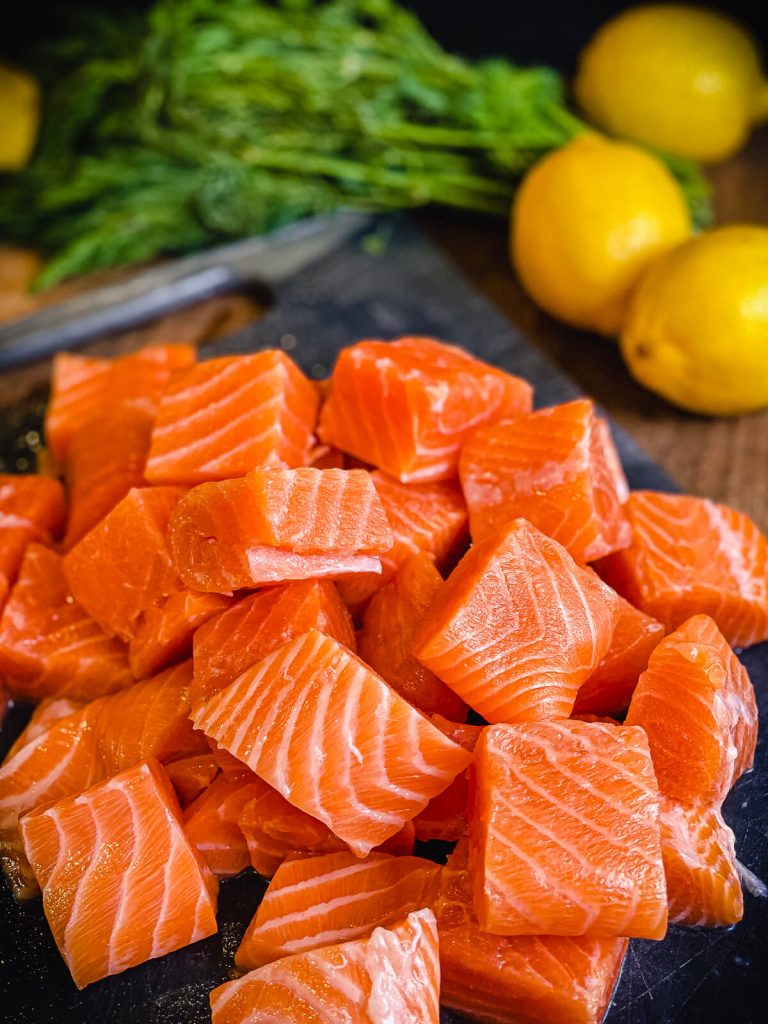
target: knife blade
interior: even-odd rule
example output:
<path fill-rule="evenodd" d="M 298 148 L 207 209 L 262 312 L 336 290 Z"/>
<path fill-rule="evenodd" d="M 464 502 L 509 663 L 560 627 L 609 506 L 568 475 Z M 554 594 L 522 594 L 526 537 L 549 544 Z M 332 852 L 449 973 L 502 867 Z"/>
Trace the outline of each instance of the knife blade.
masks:
<path fill-rule="evenodd" d="M 123 280 L 84 292 L 0 327 L 0 370 L 48 356 L 58 351 L 75 347 L 99 336 L 132 327 L 204 298 L 256 282 L 275 286 L 335 249 L 366 226 L 371 218 L 365 213 L 343 212 L 300 221 L 267 235 L 231 243 L 138 272 Z"/>

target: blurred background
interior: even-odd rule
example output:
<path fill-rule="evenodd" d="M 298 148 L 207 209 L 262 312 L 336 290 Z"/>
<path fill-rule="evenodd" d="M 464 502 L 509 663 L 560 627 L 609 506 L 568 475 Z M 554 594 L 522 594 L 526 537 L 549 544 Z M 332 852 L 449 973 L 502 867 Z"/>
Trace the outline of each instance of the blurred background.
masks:
<path fill-rule="evenodd" d="M 333 205 L 339 180 L 308 169 L 316 156 L 353 159 L 361 176 L 425 162 L 429 181 L 402 193 L 342 182 L 346 200 L 365 203 L 370 188 L 377 208 L 416 204 L 413 217 L 430 238 L 520 330 L 605 407 L 686 490 L 732 502 L 768 526 L 768 475 L 756 471 L 768 455 L 768 364 L 768 128 L 768 88 L 758 66 L 768 50 L 768 6 L 736 1 L 713 8 L 741 23 L 735 38 L 694 8 L 670 36 L 662 22 L 654 40 L 637 29 L 630 35 L 630 53 L 645 55 L 664 81 L 628 75 L 626 54 L 616 42 L 597 57 L 594 40 L 607 38 L 605 25 L 634 6 L 626 3 L 543 0 L 533 2 L 406 0 L 403 4 L 440 46 L 435 80 L 419 57 L 422 35 L 404 57 L 403 79 L 364 97 L 367 110 L 401 118 L 388 151 L 385 138 L 344 139 L 337 148 L 317 127 L 323 104 L 335 105 L 332 84 L 318 83 L 317 111 L 312 112 L 311 76 L 303 82 L 302 110 L 290 109 L 296 94 L 287 97 L 268 171 L 270 186 L 292 174 L 290 195 L 276 189 L 277 200 L 257 182 L 244 194 L 237 144 L 250 116 L 253 95 L 210 97 L 211 71 L 196 94 L 194 73 L 183 72 L 190 32 L 174 53 L 172 17 L 195 6 L 190 0 L 165 5 L 165 49 L 158 47 L 155 90 L 139 77 L 132 100 L 119 87 L 100 100 L 98 67 L 85 83 L 57 78 L 58 68 L 75 69 L 84 10 L 102 14 L 110 47 L 130 55 L 136 15 L 156 6 L 136 0 L 82 4 L 32 0 L 19 6 L 0 40 L 0 59 L 23 69 L 42 39 L 59 40 L 55 61 L 37 58 L 45 108 L 59 87 L 30 170 L 0 176 L 0 243 L 14 248 L 0 260 L 0 319 L 12 320 L 143 262 L 252 234 Z M 149 210 L 140 169 L 134 197 L 149 228 L 126 230 L 124 217 L 110 237 L 110 189 L 123 160 L 145 148 L 205 164 L 206 178 L 190 199 L 193 215 L 172 210 L 177 183 Z M 237 328 L 260 314 L 255 297 L 230 294 L 108 343 L 131 348 L 147 338 L 183 335 L 199 343 Z M 46 363 L 0 376 L 0 401 L 9 406 L 47 378 Z M 445 147 L 447 168 L 455 158 L 466 189 L 441 181 L 441 150 L 434 140 L 443 130 L 475 133 L 471 145 Z M 486 57 L 546 69 L 529 79 L 499 77 L 473 63 Z M 152 108 L 165 87 L 164 72 L 186 93 L 172 121 Z M 113 162 L 87 162 L 101 129 L 122 147 Z M 684 132 L 653 135 L 667 108 L 676 106 Z M 697 232 L 695 257 L 678 259 L 673 275 L 665 269 L 691 231 Z M 661 311 L 666 325 L 661 340 L 643 335 L 643 317 Z M 590 150 L 574 140 L 588 124 L 604 130 L 603 144 Z M 301 158 L 281 166 L 281 148 L 304 130 Z M 212 34 L 194 59 L 204 64 L 209 44 L 226 67 L 226 48 Z M 523 133 L 509 148 L 486 141 L 512 125 Z M 226 6 L 195 0 L 197 11 L 214 24 Z M 272 69 L 267 102 L 280 105 L 281 76 Z M 338 118 L 356 116 L 353 84 Z M 651 115 L 631 109 L 645 95 L 656 107 Z M 636 239 L 616 257 L 616 232 Z M 510 230 L 511 197 L 521 179 L 516 218 Z M 172 139 L 167 124 L 192 128 L 184 138 Z M 386 4 L 370 0 L 367 27 Z M 179 57 L 179 76 L 166 67 L 169 53 Z M 219 124 L 218 111 L 232 109 L 232 125 Z M 59 144 L 64 149 L 44 163 L 39 155 Z M 734 235 L 729 226 L 747 223 L 751 233 Z M 441 201 L 420 206 L 430 188 Z M 451 53 L 470 62 L 457 73 Z M 573 195 L 569 190 L 578 170 L 584 180 Z M 740 111 L 744 93 L 757 111 Z M 697 81 L 695 104 L 683 91 Z M 399 147 L 414 124 L 417 139 Z M 259 124 L 248 139 L 260 149 Z M 283 67 L 295 59 L 287 42 Z M 655 282 L 650 256 L 660 256 Z M 431 142 L 419 147 L 421 125 Z M 298 1 L 288 12 L 312 6 Z"/>
<path fill-rule="evenodd" d="M 617 12 L 629 8 L 633 4 L 611 1 L 570 3 L 565 0 L 541 0 L 535 3 L 512 1 L 501 3 L 496 0 L 406 0 L 404 5 L 419 14 L 432 35 L 446 47 L 468 56 L 503 55 L 519 63 L 548 63 L 567 73 L 574 71 L 578 55 L 598 27 Z M 13 31 L 4 31 L 0 40 L 0 53 L 7 57 L 18 56 L 29 42 L 44 33 L 64 31 L 71 23 L 73 13 L 86 5 L 70 0 L 34 0 L 14 8 Z M 768 35 L 768 6 L 748 0 L 713 5 L 738 18 L 764 43 Z M 135 10 L 147 5 L 141 0 L 105 0 L 96 5 L 105 10 L 118 12 Z"/>

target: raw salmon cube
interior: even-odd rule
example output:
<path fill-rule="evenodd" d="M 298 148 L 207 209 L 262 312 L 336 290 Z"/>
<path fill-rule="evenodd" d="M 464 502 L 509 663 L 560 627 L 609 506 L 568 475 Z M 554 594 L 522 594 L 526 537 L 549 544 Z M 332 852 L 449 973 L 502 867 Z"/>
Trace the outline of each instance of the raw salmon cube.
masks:
<path fill-rule="evenodd" d="M 355 650 L 354 628 L 350 616 L 333 583 L 327 580 L 303 580 L 269 588 L 246 597 L 196 631 L 193 642 L 194 658 L 194 678 L 191 696 L 193 706 L 202 703 L 282 644 L 314 628 L 336 639 L 350 649 Z"/>
<path fill-rule="evenodd" d="M 194 728 L 190 719 L 189 691 L 192 674 L 191 662 L 185 662 L 162 671 L 156 676 L 88 705 L 94 718 L 94 731 L 97 750 L 105 775 L 111 775 L 147 758 L 153 757 L 163 763 L 188 754 L 209 752 L 205 737 Z"/>
<path fill-rule="evenodd" d="M 242 761 L 232 755 L 217 744 L 214 740 L 209 737 L 205 737 L 209 749 L 213 755 L 222 773 L 228 778 L 241 775 L 245 768 Z"/>
<path fill-rule="evenodd" d="M 563 547 L 534 528 L 527 520 L 514 520 L 505 530 L 473 546 L 439 591 L 418 630 L 414 646 L 415 656 L 458 694 L 468 704 L 491 723 L 567 718 L 571 713 L 578 688 L 589 677 L 609 649 L 617 610 L 617 596 L 590 570 L 578 566 Z"/>
<path fill-rule="evenodd" d="M 727 507 L 701 498 L 636 490 L 624 506 L 632 528 L 632 543 L 627 549 L 609 556 L 596 565 L 600 575 L 629 602 L 663 623 L 667 630 L 675 629 L 692 616 L 701 613 L 711 615 L 730 645 L 743 647 L 768 639 L 768 541 L 749 517 Z"/>
<path fill-rule="evenodd" d="M 19 821 L 26 813 L 64 797 L 78 793 L 106 776 L 115 774 L 150 756 L 164 762 L 205 749 L 205 739 L 192 728 L 188 695 L 191 667 L 187 663 L 168 670 L 155 678 L 129 687 L 83 706 L 68 716 L 56 721 L 8 758 L 0 767 L 0 862 L 15 893 L 22 898 L 36 895 L 36 884 L 22 847 L 19 832 Z"/>
<path fill-rule="evenodd" d="M 220 775 L 185 811 L 183 821 L 186 834 L 215 875 L 222 877 L 234 876 L 250 866 L 248 846 L 237 821 L 243 808 L 257 794 L 260 780 L 256 779 L 254 784 L 249 781 L 249 772 L 245 769 L 239 776 L 230 778 Z"/>
<path fill-rule="evenodd" d="M 341 351 L 333 373 L 331 391 L 321 411 L 319 434 L 322 440 L 376 466 L 404 483 L 446 479 L 456 476 L 459 448 L 471 431 L 482 424 L 511 417 L 530 410 L 532 392 L 527 382 L 486 364 L 461 349 L 430 338 L 405 337 L 392 342 L 362 341 Z"/>
<path fill-rule="evenodd" d="M 49 544 L 59 537 L 65 526 L 66 514 L 66 505 L 63 487 L 59 481 L 45 476 L 0 474 L 0 565 L 0 606 L 16 579 L 27 544 L 31 541 Z"/>
<path fill-rule="evenodd" d="M 108 515 L 68 552 L 63 562 L 64 572 L 76 601 L 109 633 L 128 641 L 135 635 L 144 612 L 163 604 L 170 594 L 182 588 L 170 554 L 167 536 L 169 517 L 184 492 L 178 487 L 156 487 L 131 490 Z"/>
<path fill-rule="evenodd" d="M 0 768 L 0 863 L 12 892 L 19 899 L 32 899 L 39 891 L 36 879 L 25 854 L 19 826 L 20 819 L 35 808 L 83 790 L 102 777 L 103 769 L 95 744 L 94 726 L 96 717 L 88 704 L 72 714 L 57 721 L 6 758 Z"/>
<path fill-rule="evenodd" d="M 473 910 L 471 881 L 467 868 L 467 843 L 459 843 L 442 869 L 439 896 L 435 907 L 440 945 L 441 981 L 441 1003 L 475 1020 L 504 1024 L 519 1024 L 523 1021 L 539 1024 L 601 1024 L 610 1001 L 628 945 L 627 938 L 562 937 L 558 936 L 498 936 L 480 930 Z"/>
<path fill-rule="evenodd" d="M 190 485 L 242 476 L 258 465 L 266 464 L 304 466 L 311 446 L 319 404 L 317 391 L 288 356 L 278 350 L 267 350 L 250 355 L 221 357 L 195 365 L 175 376 L 160 403 L 153 432 L 146 472 L 148 482 Z"/>
<path fill-rule="evenodd" d="M 415 836 L 419 841 L 439 840 L 453 842 L 460 840 L 467 830 L 470 799 L 470 778 L 472 771 L 471 764 L 466 771 L 459 774 L 445 791 L 432 799 L 422 812 L 414 819 Z M 482 731 L 482 726 L 451 722 L 439 715 L 433 715 L 430 720 L 442 732 L 472 754 Z"/>
<path fill-rule="evenodd" d="M 348 851 L 284 862 L 277 870 L 236 953 L 235 964 L 242 970 L 251 970 L 289 955 L 323 947 L 331 934 L 337 943 L 365 937 L 377 926 L 387 927 L 433 903 L 440 867 L 435 863 L 413 856 L 398 857 L 374 853 L 361 860 Z"/>
<path fill-rule="evenodd" d="M 43 906 L 55 939 L 78 989 L 216 933 L 216 882 L 187 838 L 179 820 L 180 811 L 170 783 L 156 761 L 143 762 L 74 796 L 24 818 L 22 826 L 25 847 L 43 892 Z"/>
<path fill-rule="evenodd" d="M 340 851 L 348 851 L 348 847 L 323 823 L 290 803 L 270 785 L 250 772 L 248 778 L 255 785 L 256 793 L 243 808 L 238 817 L 238 824 L 246 840 L 252 868 L 265 877 L 270 878 L 284 861 Z M 376 852 L 399 855 L 412 853 L 415 837 L 413 826 L 409 821 L 402 829 L 376 848 Z M 239 761 L 241 776 L 244 767 Z"/>
<path fill-rule="evenodd" d="M 87 423 L 97 429 L 104 416 L 111 415 L 118 408 L 139 410 L 153 418 L 174 371 L 191 365 L 196 359 L 195 347 L 184 344 L 158 344 L 145 347 L 137 352 L 111 360 L 68 353 L 57 353 L 53 364 L 50 400 L 45 419 L 45 437 L 53 458 L 63 464 L 72 436 Z"/>
<path fill-rule="evenodd" d="M 470 755 L 447 738 L 345 647 L 316 630 L 311 630 L 270 654 L 193 713 L 193 723 L 273 786 L 295 806 L 319 819 L 361 857 L 396 833 L 469 764 Z"/>
<path fill-rule="evenodd" d="M 591 401 L 582 399 L 481 428 L 472 434 L 463 447 L 459 465 L 461 483 L 469 509 L 472 538 L 476 542 L 500 530 L 516 517 L 524 518 L 564 546 L 578 563 L 590 562 L 629 545 L 632 534 L 620 504 L 627 488 L 608 428 L 602 426 Z"/>
<path fill-rule="evenodd" d="M 743 896 L 736 863 L 733 833 L 723 820 L 720 812 L 716 807 L 701 805 L 686 807 L 662 797 L 660 804 L 660 816 L 662 851 L 667 886 L 670 922 L 690 926 L 727 926 L 737 923 L 743 917 Z"/>
<path fill-rule="evenodd" d="M 67 697 L 82 701 L 91 700 L 122 688 L 133 682 L 126 646 L 117 639 L 106 635 L 99 624 L 74 601 L 63 572 L 61 556 L 47 547 L 32 543 L 27 547 L 18 577 L 0 617 L 0 672 L 6 676 L 9 691 L 15 699 L 37 701 L 47 697 Z"/>
<path fill-rule="evenodd" d="M 440 970 L 438 956 L 438 939 L 433 912 L 423 908 L 408 915 L 405 920 L 388 928 L 377 927 L 370 936 L 283 958 L 214 989 L 211 993 L 212 1024 L 274 1024 L 280 1020 L 294 1024 L 339 1024 L 343 1021 L 369 1021 L 373 1024 L 439 1024 Z"/>
<path fill-rule="evenodd" d="M 77 429 L 70 438 L 64 463 L 64 473 L 70 504 L 69 515 L 63 547 L 68 550 L 103 519 L 128 493 L 132 488 L 144 486 L 144 468 L 149 448 L 153 418 L 144 410 L 124 406 L 100 417 L 97 426 L 90 422 Z"/>
<path fill-rule="evenodd" d="M 428 669 L 419 663 L 412 652 L 416 632 L 428 608 L 441 588 L 443 581 L 428 553 L 419 553 L 404 563 L 391 582 L 373 596 L 366 610 L 358 640 L 359 656 L 403 697 L 426 714 L 438 713 L 449 719 L 466 719 L 467 708 L 463 701 Z"/>
<path fill-rule="evenodd" d="M 572 721 L 492 726 L 483 731 L 475 751 L 476 791 L 470 833 L 470 873 L 473 879 L 474 907 L 481 929 L 501 935 L 576 935 L 663 938 L 667 925 L 667 902 L 660 842 L 658 793 L 647 739 L 642 729 Z"/>
<path fill-rule="evenodd" d="M 627 725 L 641 726 L 647 734 L 660 791 L 667 797 L 685 804 L 720 804 L 741 774 L 752 766 L 757 738 L 757 711 L 754 691 L 746 670 L 737 659 L 712 619 L 700 614 L 692 618 L 659 643 L 638 683 L 625 720 Z"/>
<path fill-rule="evenodd" d="M 112 373 L 112 360 L 60 351 L 54 357 L 51 375 L 51 393 L 45 416 L 44 432 L 48 450 L 54 463 L 62 464 L 71 438 L 81 427 L 91 421 L 104 411 L 104 398 L 111 390 L 110 383 L 114 384 L 115 377 Z"/>
<path fill-rule="evenodd" d="M 733 835 L 722 819 L 719 806 L 740 775 L 752 766 L 757 738 L 757 711 L 754 692 L 745 668 L 741 665 L 712 619 L 697 614 L 659 643 L 638 683 L 626 719 L 627 724 L 641 726 L 647 735 L 662 798 L 660 819 L 664 865 L 667 879 L 670 920 L 683 925 L 732 925 L 743 915 L 743 901 L 735 857 Z"/>
<path fill-rule="evenodd" d="M 256 469 L 243 478 L 199 485 L 185 495 L 171 517 L 170 536 L 175 563 L 185 584 L 193 590 L 222 592 L 291 580 L 335 576 L 358 571 L 381 571 L 379 556 L 392 546 L 392 537 L 385 514 L 368 473 L 362 470 L 277 469 L 267 467 Z"/>
<path fill-rule="evenodd" d="M 573 717 L 588 714 L 602 716 L 623 713 L 629 704 L 641 673 L 646 669 L 651 654 L 665 634 L 663 625 L 619 597 L 619 613 L 609 650 L 596 669 L 579 689 L 574 707 Z"/>
<path fill-rule="evenodd" d="M 8 761 L 19 750 L 27 743 L 32 741 L 43 734 L 53 725 L 82 709 L 84 703 L 65 697 L 44 699 L 35 706 L 27 723 L 8 750 L 4 760 Z"/>
<path fill-rule="evenodd" d="M 143 615 L 129 646 L 129 656 L 132 673 L 138 680 L 155 674 L 170 664 L 189 658 L 192 654 L 193 636 L 201 626 L 228 608 L 231 599 L 223 595 L 180 590 L 171 594 L 161 606 L 149 608 Z"/>
<path fill-rule="evenodd" d="M 439 569 L 445 568 L 466 548 L 468 519 L 466 505 L 460 488 L 454 480 L 419 484 L 403 484 L 379 471 L 373 471 L 371 477 L 393 533 L 393 546 L 381 556 L 382 568 L 381 573 L 360 573 L 338 580 L 339 591 L 350 608 L 357 613 L 371 596 L 390 580 L 409 558 L 421 551 L 431 555 Z"/>
<path fill-rule="evenodd" d="M 189 805 L 207 789 L 217 776 L 220 770 L 217 761 L 212 753 L 188 754 L 164 765 L 165 769 L 180 803 L 183 809 Z"/>
<path fill-rule="evenodd" d="M 254 794 L 248 803 L 243 807 L 238 819 L 238 824 L 245 838 L 252 867 L 258 873 L 270 879 L 284 861 L 324 853 L 347 851 L 346 845 L 323 823 L 287 801 L 281 794 L 261 778 L 250 773 Z"/>

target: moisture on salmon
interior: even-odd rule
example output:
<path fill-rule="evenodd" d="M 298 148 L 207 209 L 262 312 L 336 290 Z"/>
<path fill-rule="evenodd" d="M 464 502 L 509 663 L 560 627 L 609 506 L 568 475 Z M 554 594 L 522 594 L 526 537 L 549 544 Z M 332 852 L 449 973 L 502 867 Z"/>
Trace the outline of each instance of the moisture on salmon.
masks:
<path fill-rule="evenodd" d="M 43 699 L 35 706 L 26 725 L 18 735 L 6 754 L 5 760 L 8 760 L 27 743 L 32 741 L 43 734 L 53 725 L 80 710 L 84 702 L 65 697 Z"/>
<path fill-rule="evenodd" d="M 322 408 L 318 432 L 322 440 L 375 466 L 405 483 L 455 478 L 460 448 L 472 430 L 484 423 L 505 419 L 531 410 L 532 388 L 524 381 L 476 359 L 463 350 L 429 338 L 405 337 L 393 342 L 362 341 L 341 351 L 333 372 L 330 394 Z"/>
<path fill-rule="evenodd" d="M 98 623 L 76 603 L 63 573 L 61 556 L 49 548 L 32 542 L 27 547 L 18 577 L 0 617 L 0 672 L 6 677 L 8 690 L 15 699 L 37 701 L 45 698 L 62 697 L 88 701 L 128 686 L 133 680 L 129 666 L 127 649 L 121 641 L 106 634 Z"/>
<path fill-rule="evenodd" d="M 58 480 L 42 476 L 0 474 L 0 608 L 16 578 L 27 546 L 31 542 L 50 544 L 59 537 L 64 528 L 66 520 L 66 505 L 63 487 Z"/>
<path fill-rule="evenodd" d="M 145 761 L 96 785 L 77 796 L 67 798 L 24 818 L 22 828 L 25 849 L 43 893 L 43 905 L 54 937 L 78 989 L 216 933 L 216 882 L 187 838 L 179 820 L 180 811 L 169 781 L 156 761 Z"/>
<path fill-rule="evenodd" d="M 606 424 L 598 418 L 591 401 L 580 399 L 476 430 L 462 448 L 459 468 L 462 487 L 468 504 L 473 541 L 479 541 L 503 528 L 510 521 L 520 516 L 563 545 L 578 563 L 592 561 L 628 546 L 632 535 L 621 505 L 628 489 Z"/>
<path fill-rule="evenodd" d="M 265 467 L 256 469 L 243 478 L 199 485 L 182 497 L 172 515 L 169 530 L 175 565 L 185 584 L 192 589 L 222 593 L 291 580 L 340 576 L 354 572 L 380 572 L 380 556 L 392 547 L 392 535 L 382 506 L 369 475 L 365 470 L 282 469 Z"/>
<path fill-rule="evenodd" d="M 430 556 L 425 553 L 418 553 L 407 560 L 396 573 L 394 579 L 373 596 L 364 614 L 362 628 L 358 636 L 359 656 L 402 696 L 416 707 L 428 714 L 438 713 L 450 719 L 463 720 L 468 710 L 463 700 L 413 655 L 414 640 L 419 626 L 442 585 L 443 581 Z"/>
<path fill-rule="evenodd" d="M 244 671 L 286 642 L 313 628 L 334 638 L 351 650 L 355 650 L 355 635 L 351 618 L 333 583 L 327 580 L 302 580 L 271 587 L 244 598 L 195 632 L 193 644 L 194 678 L 192 689 L 192 704 L 197 705 L 233 681 Z"/>
<path fill-rule="evenodd" d="M 396 833 L 469 764 L 469 754 L 442 734 L 351 652 L 317 630 L 311 630 L 273 652 L 193 713 L 194 724 L 250 767 L 294 805 L 319 819 L 361 857 Z"/>
<path fill-rule="evenodd" d="M 712 617 L 729 644 L 738 647 L 748 646 L 768 639 L 768 541 L 750 518 L 728 507 L 697 497 L 641 491 L 631 493 L 624 507 L 632 529 L 632 543 L 625 550 L 610 555 L 596 566 L 602 577 L 633 605 L 664 624 L 667 630 L 675 629 L 693 615 L 704 613 Z"/>
<path fill-rule="evenodd" d="M 723 819 L 718 807 L 700 803 L 684 806 L 661 796 L 660 817 L 662 855 L 666 879 L 670 923 L 692 926 L 727 926 L 737 923 L 743 917 L 743 898 L 736 860 L 734 835 Z"/>
<path fill-rule="evenodd" d="M 133 488 L 109 514 L 68 552 L 63 561 L 64 572 L 75 599 L 107 632 L 127 641 L 135 635 L 144 613 L 163 604 L 170 594 L 181 587 L 170 553 L 167 536 L 169 518 L 184 492 L 179 488 L 171 487 Z"/>
<path fill-rule="evenodd" d="M 433 913 L 426 908 L 410 914 L 402 921 L 389 928 L 377 927 L 370 936 L 283 958 L 214 989 L 210 997 L 213 1024 L 274 1024 L 277 1020 L 296 1024 L 339 1024 L 343 1021 L 359 1021 L 364 1024 L 439 1024 L 440 973 L 437 932 Z"/>
<path fill-rule="evenodd" d="M 663 938 L 667 927 L 667 902 L 659 833 L 659 797 L 646 735 L 638 728 L 568 721 L 491 726 L 482 732 L 475 751 L 476 790 L 470 832 L 470 868 L 475 912 L 481 929 L 503 935 L 576 935 Z"/>
<path fill-rule="evenodd" d="M 366 936 L 376 927 L 395 924 L 407 915 L 433 903 L 440 869 L 437 864 L 418 857 L 373 853 L 361 860 L 348 850 L 321 856 L 287 861 L 278 868 L 236 953 L 235 962 L 240 969 L 250 970 L 286 956 Z"/>
<path fill-rule="evenodd" d="M 474 545 L 438 592 L 419 628 L 413 650 L 420 662 L 438 676 L 471 707 L 491 723 L 567 718 L 571 713 L 579 686 L 590 676 L 609 649 L 618 608 L 616 596 L 591 570 L 578 566 L 563 547 L 520 518 L 498 533 Z"/>
<path fill-rule="evenodd" d="M 182 756 L 165 764 L 166 772 L 172 784 L 177 797 L 182 808 L 186 808 L 190 804 L 207 789 L 220 772 L 219 766 L 213 753 L 202 752 Z"/>
<path fill-rule="evenodd" d="M 353 612 L 357 613 L 364 608 L 366 601 L 392 578 L 408 559 L 420 553 L 426 553 L 432 557 L 438 569 L 452 568 L 452 562 L 464 551 L 468 538 L 468 520 L 465 500 L 456 481 L 441 481 L 429 483 L 403 483 L 377 470 L 371 473 L 371 479 L 382 504 L 393 535 L 393 543 L 390 549 L 381 555 L 382 573 L 358 573 L 338 581 L 339 590 L 343 598 Z"/>
<path fill-rule="evenodd" d="M 601 1024 L 612 995 L 628 946 L 627 938 L 600 938 L 552 936 L 503 936 L 491 934 L 479 928 L 472 904 L 472 881 L 468 869 L 467 845 L 465 840 L 457 845 L 441 872 L 439 893 L 435 907 L 440 946 L 441 980 L 441 1000 L 444 1005 L 485 1024 L 554 1024 Z"/>
<path fill-rule="evenodd" d="M 223 357 L 195 365 L 175 375 L 160 402 L 153 430 L 145 477 L 152 483 L 191 485 L 213 480 L 226 480 L 243 475 L 257 465 L 303 466 L 307 462 L 320 400 L 316 389 L 287 356 L 279 350 L 266 350 L 252 355 Z"/>
<path fill-rule="evenodd" d="M 197 360 L 192 346 L 158 344 L 113 360 L 63 353 L 55 357 L 41 476 L 0 476 L 0 722 L 14 700 L 37 705 L 0 766 L 0 863 L 17 898 L 43 894 L 45 915 L 79 987 L 192 943 L 216 931 L 216 891 L 244 871 L 271 879 L 262 903 L 240 906 L 240 925 L 254 914 L 233 962 L 230 931 L 220 977 L 249 972 L 211 992 L 213 1024 L 438 1024 L 438 1002 L 481 1024 L 602 1024 L 630 937 L 660 939 L 668 925 L 729 926 L 741 919 L 749 870 L 739 863 L 725 797 L 756 757 L 757 713 L 751 682 L 731 647 L 768 639 L 768 541 L 747 517 L 705 499 L 644 491 L 630 493 L 610 427 L 586 398 L 534 412 L 528 383 L 435 338 L 405 337 L 392 342 L 363 340 L 340 353 L 331 379 L 313 383 L 282 350 Z M 418 855 L 441 856 L 455 843 L 444 867 Z"/>
<path fill-rule="evenodd" d="M 643 727 L 647 735 L 661 796 L 661 844 L 668 891 L 670 919 L 679 924 L 733 925 L 743 914 L 743 901 L 735 856 L 734 837 L 722 817 L 721 806 L 730 789 L 754 761 L 758 721 L 754 691 L 748 675 L 711 618 L 697 614 L 659 643 L 638 683 L 625 722 Z"/>
<path fill-rule="evenodd" d="M 721 804 L 731 787 L 753 763 L 757 736 L 757 712 L 754 691 L 745 668 L 739 662 L 712 619 L 704 614 L 690 619 L 661 642 L 651 655 L 648 667 L 640 678 L 625 720 L 626 724 L 642 727 L 647 735 L 660 792 L 684 805 L 699 802 Z"/>

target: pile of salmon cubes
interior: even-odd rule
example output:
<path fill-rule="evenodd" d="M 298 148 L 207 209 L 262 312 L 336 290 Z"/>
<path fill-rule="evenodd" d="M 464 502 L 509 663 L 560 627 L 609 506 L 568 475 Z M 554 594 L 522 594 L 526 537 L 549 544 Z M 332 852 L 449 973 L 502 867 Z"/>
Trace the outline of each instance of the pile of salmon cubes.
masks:
<path fill-rule="evenodd" d="M 42 894 L 44 912 L 77 987 L 84 986 L 214 934 L 219 880 L 251 869 L 271 880 L 236 953 L 210 997 L 214 1024 L 274 1022 L 435 1024 L 441 1003 L 479 1021 L 596 1024 L 605 1014 L 630 938 L 663 939 L 669 924 L 724 926 L 739 921 L 744 905 L 733 835 L 721 816 L 722 801 L 754 757 L 758 718 L 751 682 L 732 649 L 768 639 L 768 545 L 748 517 L 701 498 L 629 490 L 607 425 L 587 399 L 533 412 L 529 384 L 436 339 L 407 337 L 393 342 L 362 341 L 341 352 L 330 380 L 314 384 L 278 349 L 199 362 L 186 346 L 154 346 L 113 361 L 66 354 L 56 358 L 46 428 L 50 475 L 3 477 L 0 488 L 0 671 L 8 698 L 37 705 L 0 769 L 0 854 L 8 881 L 20 899 Z"/>

